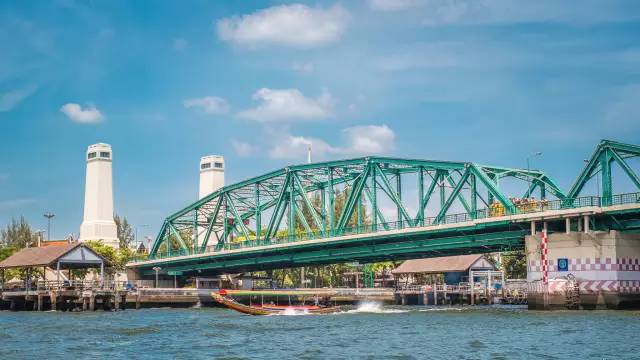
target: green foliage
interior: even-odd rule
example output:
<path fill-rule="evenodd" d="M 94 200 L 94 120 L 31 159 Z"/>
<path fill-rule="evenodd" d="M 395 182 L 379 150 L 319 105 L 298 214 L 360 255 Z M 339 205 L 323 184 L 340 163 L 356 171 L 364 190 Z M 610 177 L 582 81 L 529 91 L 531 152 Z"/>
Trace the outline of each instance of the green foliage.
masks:
<path fill-rule="evenodd" d="M 0 247 L 0 261 L 2 261 L 15 253 L 18 249 L 14 247 L 10 246 L 4 246 Z"/>
<path fill-rule="evenodd" d="M 117 227 L 117 236 L 119 240 L 119 248 L 129 248 L 135 239 L 134 232 L 130 224 L 125 217 L 120 218 L 120 216 L 116 214 L 114 217 L 114 221 Z"/>
<path fill-rule="evenodd" d="M 106 245 L 99 241 L 88 241 L 84 243 L 97 253 L 104 257 L 109 263 L 113 269 L 118 270 L 124 270 L 126 263 L 130 261 L 134 257 L 133 251 L 128 248 L 122 248 L 116 249 L 107 245 Z"/>
<path fill-rule="evenodd" d="M 37 234 L 33 232 L 30 226 L 23 216 L 18 222 L 14 217 L 5 229 L 0 230 L 0 246 L 7 247 L 11 247 L 20 249 L 37 245 Z"/>
<path fill-rule="evenodd" d="M 526 262 L 526 255 L 523 249 L 519 251 L 508 252 L 502 254 L 502 269 L 505 273 L 505 277 L 508 279 L 525 279 L 527 275 Z"/>

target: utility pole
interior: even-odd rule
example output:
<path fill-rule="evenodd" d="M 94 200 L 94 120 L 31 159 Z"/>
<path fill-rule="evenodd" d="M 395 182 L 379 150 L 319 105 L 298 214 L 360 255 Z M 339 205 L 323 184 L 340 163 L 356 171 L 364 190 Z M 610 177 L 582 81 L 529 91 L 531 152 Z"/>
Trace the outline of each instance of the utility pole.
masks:
<path fill-rule="evenodd" d="M 46 213 L 42 215 L 47 218 L 47 241 L 50 241 L 51 239 L 50 235 L 51 221 L 52 218 L 56 216 L 54 215 L 56 214 L 49 212 Z"/>

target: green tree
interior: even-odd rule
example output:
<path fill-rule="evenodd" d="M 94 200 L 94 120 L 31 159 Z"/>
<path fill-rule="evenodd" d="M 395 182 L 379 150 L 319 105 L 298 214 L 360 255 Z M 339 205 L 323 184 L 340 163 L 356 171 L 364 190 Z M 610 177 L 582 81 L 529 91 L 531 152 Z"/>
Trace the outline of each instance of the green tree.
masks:
<path fill-rule="evenodd" d="M 135 239 L 134 232 L 130 224 L 125 217 L 121 217 L 117 214 L 113 217 L 117 227 L 117 236 L 119 240 L 119 248 L 129 248 Z"/>
<path fill-rule="evenodd" d="M 93 240 L 85 242 L 86 245 L 106 259 L 109 263 L 112 269 L 120 271 L 127 269 L 125 265 L 133 258 L 133 251 L 127 247 L 123 248 L 116 249 L 110 246 L 106 245 L 100 241 Z"/>
<path fill-rule="evenodd" d="M 18 249 L 14 247 L 8 246 L 0 246 L 0 261 L 2 261 L 15 253 Z"/>
<path fill-rule="evenodd" d="M 0 231 L 0 246 L 7 247 L 11 247 L 20 249 L 37 245 L 37 234 L 33 232 L 30 226 L 23 216 L 19 221 L 13 218 L 6 228 Z"/>
<path fill-rule="evenodd" d="M 524 250 L 518 250 L 520 251 L 506 252 L 502 254 L 502 263 L 501 265 L 502 269 L 505 273 L 505 277 L 509 279 L 525 279 L 527 275 L 526 256 Z"/>

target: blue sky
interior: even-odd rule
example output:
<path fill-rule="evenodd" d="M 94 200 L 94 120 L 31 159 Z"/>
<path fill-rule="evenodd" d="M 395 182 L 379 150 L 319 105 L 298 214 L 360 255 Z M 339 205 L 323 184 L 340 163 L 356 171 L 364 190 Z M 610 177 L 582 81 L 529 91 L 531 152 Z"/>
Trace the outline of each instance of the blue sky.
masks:
<path fill-rule="evenodd" d="M 53 237 L 78 232 L 82 218 L 85 149 L 94 142 L 108 142 L 114 147 L 115 211 L 137 225 L 150 224 L 140 232 L 154 236 L 164 217 L 196 199 L 199 157 L 208 154 L 222 154 L 226 157 L 228 183 L 306 160 L 305 146 L 312 143 L 315 161 L 380 153 L 391 156 L 470 161 L 523 168 L 528 153 L 543 151 L 533 166 L 543 168 L 566 190 L 601 137 L 640 144 L 640 3 L 634 1 L 517 1 L 381 0 L 340 2 L 204 1 L 61 1 L 0 1 L 0 226 L 23 214 L 37 229 L 46 227 L 42 212 L 55 211 Z"/>

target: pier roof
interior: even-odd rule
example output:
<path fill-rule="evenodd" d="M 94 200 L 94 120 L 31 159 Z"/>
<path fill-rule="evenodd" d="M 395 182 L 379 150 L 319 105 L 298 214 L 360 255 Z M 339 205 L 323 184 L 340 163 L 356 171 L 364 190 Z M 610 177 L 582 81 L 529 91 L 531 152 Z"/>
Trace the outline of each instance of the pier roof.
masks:
<path fill-rule="evenodd" d="M 442 257 L 420 259 L 408 260 L 404 262 L 398 267 L 391 272 L 394 274 L 427 273 L 463 272 L 466 271 L 483 258 L 483 255 L 471 254 L 473 255 L 466 255 Z M 482 267 L 494 267 L 486 261 L 486 264 L 478 264 Z"/>
<path fill-rule="evenodd" d="M 13 268 L 22 268 L 46 266 L 52 267 L 58 262 L 66 264 L 65 268 L 70 268 L 89 267 L 86 265 L 91 265 L 103 263 L 108 263 L 105 259 L 94 251 L 81 243 L 73 243 L 65 245 L 29 248 L 25 248 L 14 254 L 0 263 L 0 269 Z"/>

